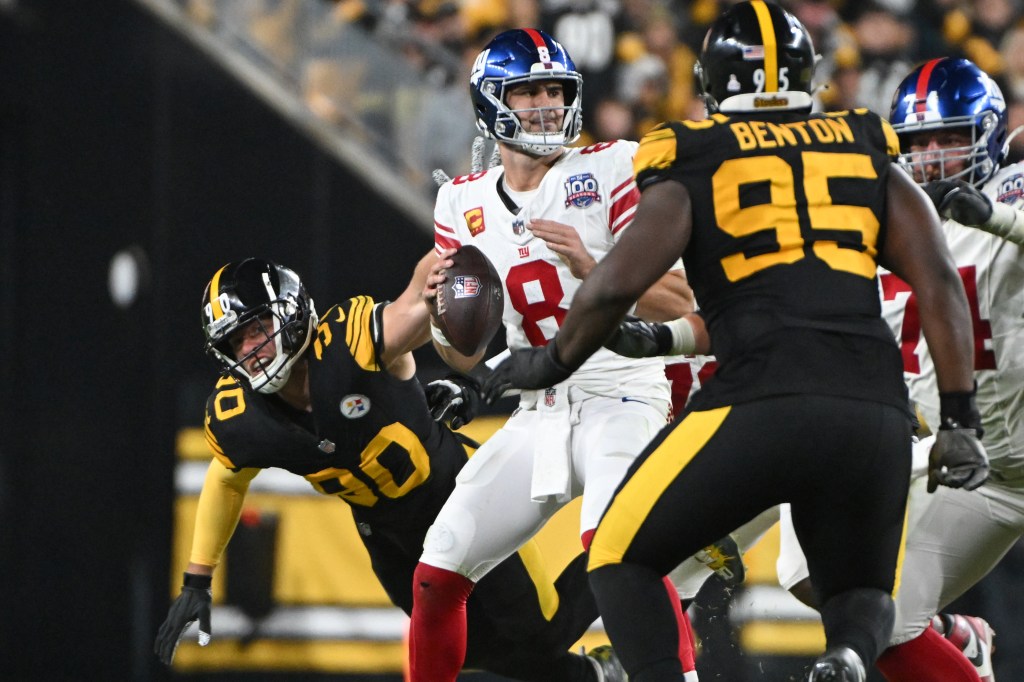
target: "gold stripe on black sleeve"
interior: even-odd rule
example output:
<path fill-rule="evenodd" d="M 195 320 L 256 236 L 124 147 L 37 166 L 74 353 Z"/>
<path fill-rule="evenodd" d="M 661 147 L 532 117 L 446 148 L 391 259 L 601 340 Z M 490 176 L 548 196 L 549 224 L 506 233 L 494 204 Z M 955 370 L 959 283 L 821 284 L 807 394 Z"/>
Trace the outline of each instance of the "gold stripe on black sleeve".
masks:
<path fill-rule="evenodd" d="M 634 175 L 637 176 L 642 172 L 649 169 L 666 169 L 676 160 L 677 139 L 675 131 L 667 125 L 653 129 L 643 137 L 634 158 Z"/>
<path fill-rule="evenodd" d="M 366 296 L 357 296 L 350 300 L 348 319 L 346 329 L 346 342 L 350 352 L 359 367 L 367 371 L 380 371 L 372 334 L 372 319 L 374 304 L 373 298 Z"/>
<path fill-rule="evenodd" d="M 899 139 L 890 123 L 884 119 L 880 119 L 887 146 L 887 152 L 890 157 L 895 158 L 901 153 Z"/>

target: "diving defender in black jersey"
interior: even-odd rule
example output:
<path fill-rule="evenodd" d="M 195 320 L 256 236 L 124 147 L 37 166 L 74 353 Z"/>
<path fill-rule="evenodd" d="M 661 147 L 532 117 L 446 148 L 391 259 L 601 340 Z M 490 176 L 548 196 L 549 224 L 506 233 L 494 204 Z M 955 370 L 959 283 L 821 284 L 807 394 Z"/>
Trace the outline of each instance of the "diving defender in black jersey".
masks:
<path fill-rule="evenodd" d="M 393 603 L 409 614 L 412 607 L 412 579 L 425 534 L 455 484 L 456 475 L 468 459 L 465 449 L 450 429 L 433 418 L 425 393 L 416 377 L 412 350 L 430 340 L 428 311 L 421 297 L 426 275 L 436 256 L 425 255 L 406 291 L 391 304 L 360 295 L 326 309 L 320 317 L 297 274 L 287 267 L 256 258 L 226 265 L 215 273 L 204 294 L 202 315 L 208 351 L 225 369 L 206 404 L 205 435 L 213 455 L 200 497 L 190 559 L 182 589 L 158 635 L 154 651 L 169 665 L 185 626 L 191 621 L 200 620 L 200 642 L 209 641 L 210 579 L 235 528 L 248 485 L 261 469 L 277 467 L 305 478 L 320 493 L 337 497 L 350 505 L 374 571 Z M 582 553 L 551 583 L 535 546 L 530 546 L 502 562 L 468 600 L 469 647 L 466 664 L 516 679 L 542 682 L 599 680 L 600 661 L 567 651 L 598 616 L 588 585 Z"/>

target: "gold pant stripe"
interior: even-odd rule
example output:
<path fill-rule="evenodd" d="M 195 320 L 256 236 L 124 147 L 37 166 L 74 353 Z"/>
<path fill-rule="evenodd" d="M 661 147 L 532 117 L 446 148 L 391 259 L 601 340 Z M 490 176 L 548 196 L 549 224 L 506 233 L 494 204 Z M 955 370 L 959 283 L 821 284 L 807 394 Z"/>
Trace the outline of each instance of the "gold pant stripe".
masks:
<path fill-rule="evenodd" d="M 714 434 L 730 412 L 730 406 L 712 410 L 690 413 L 683 421 L 679 422 L 621 489 L 615 497 L 597 529 L 590 552 L 588 568 L 592 570 L 608 564 L 620 563 L 641 525 L 666 489 Z"/>

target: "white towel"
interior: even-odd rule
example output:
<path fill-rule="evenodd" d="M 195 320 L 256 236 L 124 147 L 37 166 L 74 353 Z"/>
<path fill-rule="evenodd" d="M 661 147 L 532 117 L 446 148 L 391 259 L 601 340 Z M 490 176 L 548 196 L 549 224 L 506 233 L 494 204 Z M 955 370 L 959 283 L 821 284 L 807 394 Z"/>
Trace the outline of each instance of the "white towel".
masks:
<path fill-rule="evenodd" d="M 571 413 L 567 386 L 561 385 L 538 393 L 537 409 L 539 416 L 537 433 L 535 434 L 531 488 L 531 499 L 536 502 L 546 502 L 551 498 L 556 502 L 567 502 L 571 497 Z"/>

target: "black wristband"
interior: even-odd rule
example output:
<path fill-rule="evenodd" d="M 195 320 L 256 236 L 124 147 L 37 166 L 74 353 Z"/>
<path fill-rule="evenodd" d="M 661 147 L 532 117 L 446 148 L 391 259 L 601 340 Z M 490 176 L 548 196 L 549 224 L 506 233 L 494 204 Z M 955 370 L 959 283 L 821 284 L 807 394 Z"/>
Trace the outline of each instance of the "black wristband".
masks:
<path fill-rule="evenodd" d="M 659 323 L 651 323 L 659 355 L 668 355 L 674 345 L 674 341 L 671 329 L 667 324 Z"/>
<path fill-rule="evenodd" d="M 187 572 L 184 573 L 183 587 L 199 589 L 210 590 L 212 585 L 212 575 L 206 575 L 194 574 Z"/>
<path fill-rule="evenodd" d="M 940 429 L 971 428 L 981 432 L 981 419 L 975 400 L 975 390 L 970 391 L 950 392 L 940 393 Z"/>

